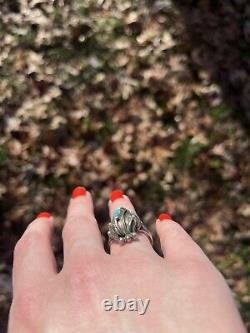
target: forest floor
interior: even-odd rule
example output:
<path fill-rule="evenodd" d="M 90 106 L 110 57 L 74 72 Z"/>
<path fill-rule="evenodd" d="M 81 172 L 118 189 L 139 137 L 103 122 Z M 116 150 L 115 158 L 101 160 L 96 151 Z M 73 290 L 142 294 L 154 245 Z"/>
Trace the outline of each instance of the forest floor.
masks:
<path fill-rule="evenodd" d="M 246 1 L 218 2 L 212 9 L 213 1 L 159 1 L 105 0 L 69 1 L 22 0 L 0 1 L 0 209 L 1 213 L 0 256 L 0 333 L 5 332 L 11 296 L 11 277 L 13 247 L 37 212 L 45 210 L 53 212 L 57 221 L 55 250 L 60 266 L 62 261 L 62 250 L 59 236 L 71 190 L 77 185 L 83 185 L 92 192 L 95 202 L 97 219 L 104 234 L 108 219 L 107 200 L 111 188 L 121 188 L 129 195 L 139 214 L 154 234 L 154 221 L 159 212 L 168 211 L 193 237 L 225 276 L 234 293 L 244 320 L 250 329 L 250 262 L 249 258 L 250 232 L 250 142 L 249 135 L 250 75 L 250 7 Z M 157 239 L 155 249 L 160 252 Z"/>

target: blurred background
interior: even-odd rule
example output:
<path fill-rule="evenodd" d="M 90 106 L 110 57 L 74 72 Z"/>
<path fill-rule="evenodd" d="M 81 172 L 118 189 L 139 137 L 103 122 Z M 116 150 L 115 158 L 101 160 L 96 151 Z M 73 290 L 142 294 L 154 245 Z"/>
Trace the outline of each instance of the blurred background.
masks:
<path fill-rule="evenodd" d="M 154 234 L 154 221 L 159 212 L 168 211 L 193 237 L 223 273 L 232 289 L 245 322 L 250 328 L 250 263 L 249 259 L 250 229 L 250 138 L 250 5 L 248 0 L 194 0 L 190 1 L 166 0 L 151 1 L 147 0 L 0 0 L 0 224 L 0 332 L 5 332 L 11 296 L 12 253 L 15 244 L 38 211 L 49 210 L 55 215 L 57 225 L 54 242 L 54 248 L 60 266 L 62 262 L 62 250 L 60 232 L 71 190 L 77 185 L 84 185 L 95 197 L 96 215 L 103 233 L 108 220 L 107 201 L 110 189 L 121 188 L 130 196 L 139 214 Z M 156 250 L 160 251 L 156 240 Z"/>

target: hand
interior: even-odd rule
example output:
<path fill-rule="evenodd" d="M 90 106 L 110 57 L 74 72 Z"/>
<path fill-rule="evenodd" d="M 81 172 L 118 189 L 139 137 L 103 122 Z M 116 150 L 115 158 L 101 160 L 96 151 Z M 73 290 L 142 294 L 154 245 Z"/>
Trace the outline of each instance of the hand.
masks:
<path fill-rule="evenodd" d="M 104 251 L 101 235 L 94 215 L 91 194 L 83 188 L 79 188 L 74 191 L 69 204 L 66 222 L 62 233 L 64 248 L 64 265 L 61 271 L 57 273 L 54 255 L 51 248 L 50 239 L 53 226 L 53 218 L 47 214 L 42 214 L 31 223 L 15 247 L 13 274 L 13 299 L 9 320 L 9 333 L 76 333 L 91 332 L 136 333 L 142 332 L 173 333 L 241 333 L 246 331 L 236 308 L 230 291 L 224 279 L 198 246 L 178 224 L 165 215 L 156 221 L 156 226 L 165 258 L 160 257 L 153 249 L 147 237 L 143 234 L 138 234 L 138 240 L 122 245 L 112 242 L 110 255 Z M 115 295 L 124 300 L 133 299 L 150 300 L 145 314 L 141 315 L 136 311 L 105 311 L 102 304 L 105 299 L 114 300 Z M 122 206 L 135 211 L 128 197 L 119 192 L 114 192 L 109 203 L 110 217 L 115 208 Z"/>

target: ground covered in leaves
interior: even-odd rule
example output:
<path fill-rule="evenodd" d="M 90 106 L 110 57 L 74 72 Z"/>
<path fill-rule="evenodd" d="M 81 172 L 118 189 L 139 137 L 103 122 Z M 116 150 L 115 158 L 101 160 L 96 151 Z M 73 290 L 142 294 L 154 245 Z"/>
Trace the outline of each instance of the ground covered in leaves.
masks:
<path fill-rule="evenodd" d="M 0 248 L 0 332 L 5 331 L 11 295 L 11 266 L 14 245 L 37 212 L 49 209 L 57 219 L 55 250 L 58 260 L 62 261 L 61 243 L 58 236 L 61 229 L 70 192 L 74 186 L 83 184 L 91 191 L 95 199 L 97 217 L 104 234 L 108 219 L 106 203 L 110 189 L 121 188 L 131 197 L 140 215 L 154 234 L 154 219 L 160 211 L 169 211 L 202 247 L 211 259 L 222 271 L 233 290 L 246 323 L 250 328 L 250 266 L 249 255 L 250 233 L 249 225 L 250 211 L 249 193 L 250 183 L 250 145 L 248 125 L 250 93 L 249 84 L 250 7 L 246 1 L 217 1 L 213 10 L 214 1 L 181 1 L 83 0 L 16 0 L 8 1 L 0 0 L 0 199 L 1 221 Z M 230 50 L 233 42 L 238 44 L 231 54 Z M 232 32 L 226 34 L 228 25 Z M 156 250 L 160 250 L 156 239 Z"/>

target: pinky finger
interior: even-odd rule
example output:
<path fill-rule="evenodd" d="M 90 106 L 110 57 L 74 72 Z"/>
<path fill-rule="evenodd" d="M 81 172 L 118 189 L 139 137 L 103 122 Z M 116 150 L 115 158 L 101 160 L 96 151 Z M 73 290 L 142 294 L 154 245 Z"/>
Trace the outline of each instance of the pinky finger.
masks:
<path fill-rule="evenodd" d="M 201 249 L 192 239 L 184 229 L 177 223 L 173 221 L 170 215 L 166 214 L 161 214 L 158 218 L 156 222 L 156 229 L 159 236 L 162 250 L 165 258 L 169 262 L 176 262 L 183 261 L 189 258 L 198 258 L 202 260 L 207 260 L 206 256 Z"/>

